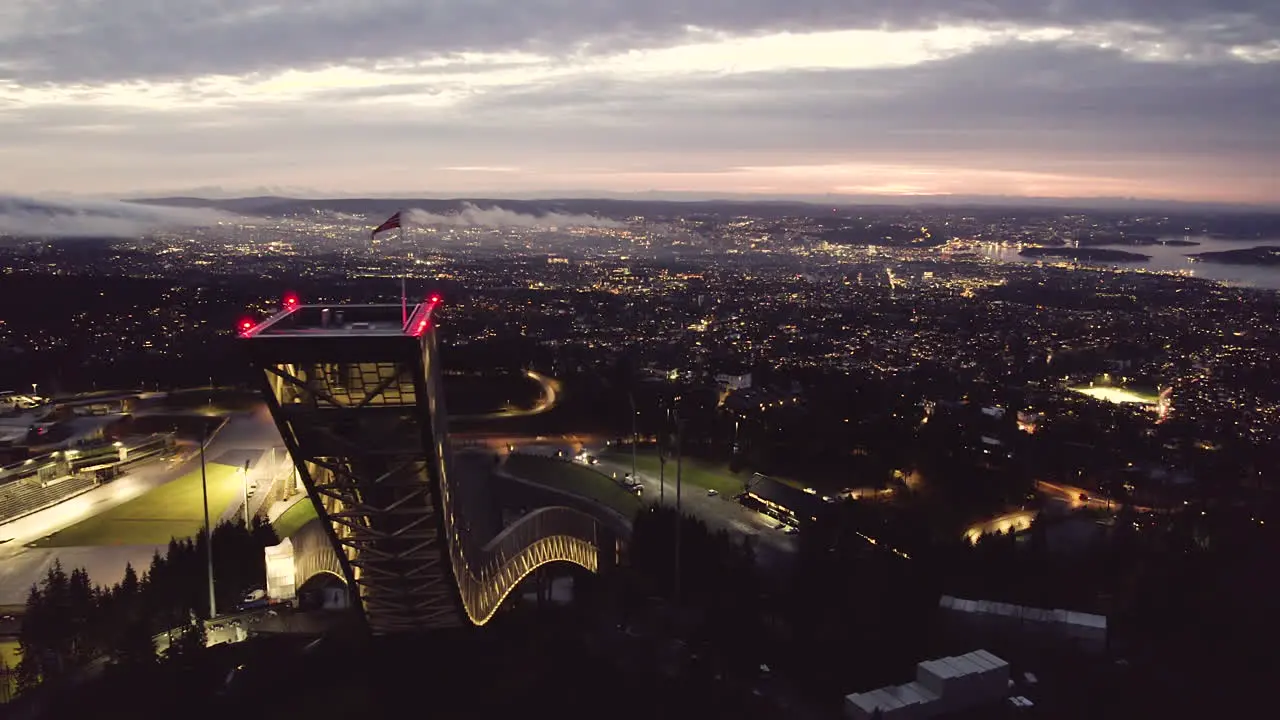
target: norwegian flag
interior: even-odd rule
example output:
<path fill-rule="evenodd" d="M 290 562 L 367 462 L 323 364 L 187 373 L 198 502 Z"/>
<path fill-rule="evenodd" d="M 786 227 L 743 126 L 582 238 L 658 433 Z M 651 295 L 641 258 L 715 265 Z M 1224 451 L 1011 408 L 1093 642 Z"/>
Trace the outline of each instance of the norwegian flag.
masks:
<path fill-rule="evenodd" d="M 371 241 L 378 234 L 385 231 L 402 227 L 401 222 L 401 212 L 397 212 L 389 218 L 371 232 Z"/>

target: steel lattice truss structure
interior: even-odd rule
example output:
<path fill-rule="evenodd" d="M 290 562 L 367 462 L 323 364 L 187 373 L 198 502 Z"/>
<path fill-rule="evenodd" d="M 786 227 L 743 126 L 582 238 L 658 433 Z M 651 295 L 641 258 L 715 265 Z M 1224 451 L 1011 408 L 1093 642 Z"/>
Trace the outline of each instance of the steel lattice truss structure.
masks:
<path fill-rule="evenodd" d="M 405 322 L 401 306 L 286 306 L 285 310 L 259 326 L 241 328 L 252 361 L 261 371 L 263 393 L 303 483 L 322 520 L 350 588 L 371 629 L 380 635 L 488 622 L 520 580 L 546 562 L 570 562 L 596 572 L 602 548 L 611 555 L 617 544 L 591 516 L 564 507 L 546 508 L 526 516 L 480 548 L 467 535 L 467 507 L 455 500 L 457 479 L 450 477 L 451 457 L 431 313 L 435 302 L 417 306 Z"/>

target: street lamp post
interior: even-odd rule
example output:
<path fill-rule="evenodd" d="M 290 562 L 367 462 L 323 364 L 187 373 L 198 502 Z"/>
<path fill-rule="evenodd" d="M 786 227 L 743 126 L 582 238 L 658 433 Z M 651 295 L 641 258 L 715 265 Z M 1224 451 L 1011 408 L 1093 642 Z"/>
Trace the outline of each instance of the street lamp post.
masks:
<path fill-rule="evenodd" d="M 249 462 L 246 461 L 245 466 L 242 470 L 242 479 L 243 509 L 244 525 L 246 529 L 250 529 L 249 500 Z"/>
<path fill-rule="evenodd" d="M 667 459 L 665 455 L 665 448 L 666 440 L 665 436 L 661 436 L 659 441 L 658 452 L 658 456 L 660 468 L 660 475 L 659 506 L 661 507 L 665 502 L 665 464 Z"/>
<path fill-rule="evenodd" d="M 665 464 L 667 460 L 666 452 L 669 441 L 669 427 L 671 422 L 672 408 L 666 407 L 666 422 L 661 425 L 661 432 L 659 438 L 658 455 L 660 463 L 660 489 L 659 506 L 665 505 Z"/>
<path fill-rule="evenodd" d="M 638 411 L 635 404 L 634 395 L 629 392 L 629 397 L 631 409 L 633 437 L 632 438 L 632 468 L 631 479 L 632 483 L 638 483 L 637 470 L 637 452 L 638 438 L 637 423 Z"/>
<path fill-rule="evenodd" d="M 205 454 L 205 446 L 209 440 L 208 427 L 206 423 L 203 427 L 202 438 L 200 446 L 200 460 L 203 498 L 204 520 L 206 539 L 207 570 L 209 603 L 209 619 L 213 619 L 216 615 L 216 604 L 214 588 L 213 551 L 213 540 L 210 519 Z"/>
<path fill-rule="evenodd" d="M 682 526 L 683 522 L 681 496 L 682 484 L 682 443 L 685 421 L 677 415 L 676 442 L 676 516 L 675 539 L 675 567 L 674 598 L 678 604 L 680 600 L 681 574 L 681 546 Z"/>

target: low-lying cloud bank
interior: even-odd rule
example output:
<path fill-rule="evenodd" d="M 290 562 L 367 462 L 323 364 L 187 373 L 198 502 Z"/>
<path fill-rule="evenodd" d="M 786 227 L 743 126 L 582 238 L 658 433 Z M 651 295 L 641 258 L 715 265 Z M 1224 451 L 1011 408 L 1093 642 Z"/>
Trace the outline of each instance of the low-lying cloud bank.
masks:
<path fill-rule="evenodd" d="M 552 213 L 537 215 L 517 212 L 498 206 L 484 208 L 465 202 L 457 213 L 438 214 L 419 209 L 406 210 L 403 216 L 408 225 L 419 226 L 441 225 L 459 227 L 506 228 L 554 228 L 577 227 L 610 228 L 622 227 L 624 224 L 614 220 L 587 215 Z"/>
<path fill-rule="evenodd" d="M 153 206 L 127 202 L 100 200 L 38 200 L 31 198 L 0 195 L 0 236 L 23 237 L 88 237 L 121 238 L 137 237 L 160 231 L 225 224 L 244 224 L 247 218 L 215 209 Z"/>

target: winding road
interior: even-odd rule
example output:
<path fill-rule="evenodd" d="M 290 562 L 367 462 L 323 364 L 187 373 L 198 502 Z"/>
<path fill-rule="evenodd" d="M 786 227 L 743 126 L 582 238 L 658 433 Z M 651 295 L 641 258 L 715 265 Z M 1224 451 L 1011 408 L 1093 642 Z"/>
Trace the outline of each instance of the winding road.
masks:
<path fill-rule="evenodd" d="M 530 417 L 544 413 L 554 408 L 558 402 L 561 385 L 559 381 L 531 370 L 525 370 L 525 377 L 538 383 L 541 388 L 541 396 L 532 408 L 507 408 L 496 412 L 464 415 L 450 415 L 450 420 L 467 421 L 480 421 Z"/>

